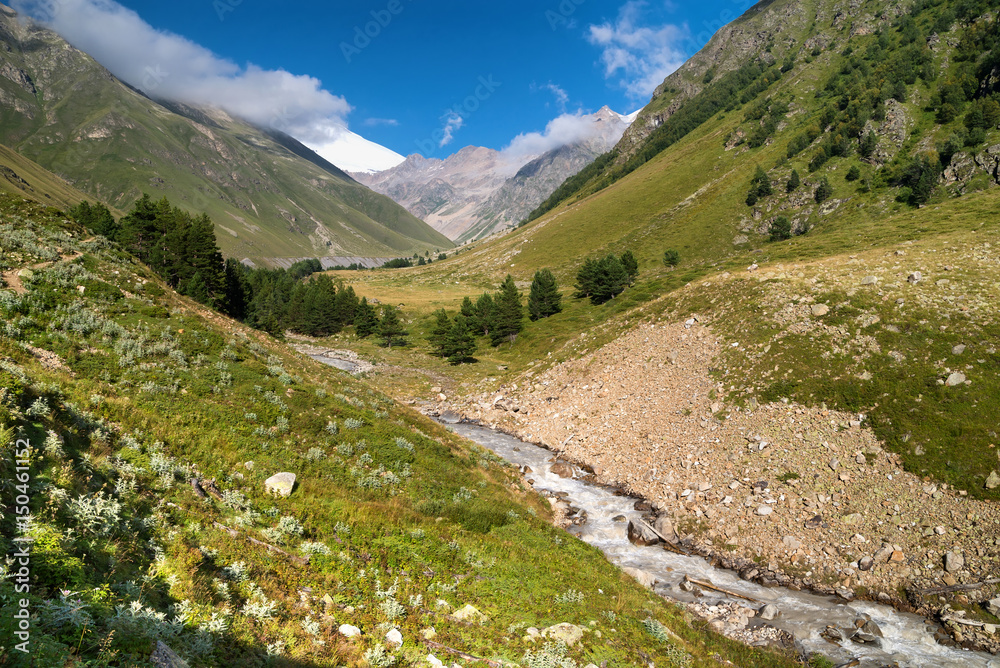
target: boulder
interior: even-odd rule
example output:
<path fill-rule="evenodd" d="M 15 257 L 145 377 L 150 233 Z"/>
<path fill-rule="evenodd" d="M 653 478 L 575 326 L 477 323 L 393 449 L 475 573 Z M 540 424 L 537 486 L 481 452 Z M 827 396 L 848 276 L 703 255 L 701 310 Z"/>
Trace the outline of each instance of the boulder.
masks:
<path fill-rule="evenodd" d="M 392 629 L 386 634 L 385 639 L 387 644 L 391 646 L 400 647 L 403 645 L 403 638 L 401 632 L 397 629 Z"/>
<path fill-rule="evenodd" d="M 627 533 L 629 541 L 635 545 L 640 546 L 648 546 L 657 544 L 661 541 L 658 536 L 646 526 L 644 522 L 638 523 L 630 520 L 628 526 Z"/>
<path fill-rule="evenodd" d="M 671 519 L 668 515 L 660 515 L 655 522 L 654 527 L 659 534 L 668 540 L 676 540 L 677 537 L 676 532 Z"/>
<path fill-rule="evenodd" d="M 955 372 L 950 374 L 944 384 L 949 387 L 954 387 L 965 383 L 967 379 L 965 375 L 959 372 Z"/>
<path fill-rule="evenodd" d="M 758 610 L 757 616 L 766 621 L 770 621 L 775 619 L 780 614 L 778 608 L 772 604 L 766 604 Z"/>
<path fill-rule="evenodd" d="M 960 551 L 954 550 L 946 553 L 944 557 L 944 568 L 949 573 L 957 572 L 963 569 L 965 564 L 964 554 Z"/>
<path fill-rule="evenodd" d="M 467 605 L 451 614 L 452 619 L 463 622 L 477 623 L 481 624 L 486 622 L 489 618 L 470 604 Z"/>
<path fill-rule="evenodd" d="M 986 489 L 992 490 L 1000 487 L 1000 475 L 997 471 L 993 471 L 988 477 L 985 484 Z"/>
<path fill-rule="evenodd" d="M 907 279 L 910 284 L 915 284 L 921 281 L 923 277 L 922 276 L 921 272 L 917 271 L 910 274 Z"/>
<path fill-rule="evenodd" d="M 995 616 L 1000 617 L 1000 596 L 988 601 L 984 604 L 986 608 L 989 612 Z"/>
<path fill-rule="evenodd" d="M 636 568 L 624 567 L 623 572 L 630 576 L 643 586 L 650 589 L 654 586 L 657 580 L 653 574 Z"/>
<path fill-rule="evenodd" d="M 546 638 L 564 642 L 567 647 L 571 647 L 581 640 L 584 634 L 584 630 L 580 627 L 569 623 L 560 623 L 542 630 L 541 635 Z"/>
<path fill-rule="evenodd" d="M 272 476 L 265 481 L 265 488 L 269 493 L 286 497 L 290 496 L 295 485 L 296 477 L 295 473 L 285 472 L 281 472 Z"/>
<path fill-rule="evenodd" d="M 567 462 L 557 461 L 550 466 L 550 472 L 562 478 L 573 478 L 574 474 L 573 466 Z"/>
<path fill-rule="evenodd" d="M 347 624 L 343 624 L 338 628 L 338 632 L 342 635 L 348 638 L 356 637 L 361 635 L 361 630 L 357 627 Z"/>
<path fill-rule="evenodd" d="M 825 304 L 815 304 L 811 306 L 811 312 L 814 317 L 820 317 L 828 314 L 830 310 L 829 306 Z"/>
<path fill-rule="evenodd" d="M 157 668 L 188 668 L 189 664 L 175 653 L 171 648 L 161 641 L 158 640 L 149 661 Z"/>

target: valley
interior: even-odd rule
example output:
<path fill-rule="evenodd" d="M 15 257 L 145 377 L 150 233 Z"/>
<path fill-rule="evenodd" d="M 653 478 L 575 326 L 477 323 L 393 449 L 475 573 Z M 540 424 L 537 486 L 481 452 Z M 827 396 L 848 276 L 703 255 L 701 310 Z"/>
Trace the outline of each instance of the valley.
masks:
<path fill-rule="evenodd" d="M 0 344 L 0 523 L 6 554 L 32 544 L 26 575 L 0 563 L 0 664 L 34 666 L 467 666 L 569 668 L 672 666 L 1000 666 L 1000 145 L 1000 5 L 994 0 L 764 0 L 728 25 L 664 79 L 638 114 L 568 112 L 567 93 L 554 83 L 530 87 L 555 96 L 560 115 L 542 132 L 522 132 L 504 150 L 471 145 L 440 158 L 399 154 L 350 132 L 347 140 L 396 166 L 346 172 L 292 136 L 215 107 L 155 97 L 124 82 L 51 29 L 0 8 Z M 447 115 L 440 150 L 468 119 Z M 369 117 L 364 128 L 391 128 L 398 119 Z"/>

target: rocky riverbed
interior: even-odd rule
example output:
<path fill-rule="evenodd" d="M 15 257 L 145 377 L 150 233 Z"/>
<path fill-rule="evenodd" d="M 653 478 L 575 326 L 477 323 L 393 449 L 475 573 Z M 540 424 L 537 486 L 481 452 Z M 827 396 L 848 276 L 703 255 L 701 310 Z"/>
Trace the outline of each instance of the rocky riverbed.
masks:
<path fill-rule="evenodd" d="M 595 352 L 538 374 L 530 373 L 497 393 L 474 395 L 449 407 L 466 416 L 549 448 L 567 460 L 587 465 L 597 482 L 619 486 L 651 501 L 651 521 L 701 552 L 729 563 L 746 577 L 890 603 L 897 607 L 945 618 L 954 642 L 1000 653 L 995 617 L 984 614 L 998 594 L 997 584 L 977 586 L 1000 575 L 1000 511 L 995 504 L 970 499 L 963 492 L 905 473 L 897 456 L 883 450 L 860 416 L 782 403 L 738 409 L 726 403 L 725 389 L 709 375 L 721 345 L 703 323 L 647 323 Z M 984 622 L 977 626 L 965 620 L 978 617 Z"/>

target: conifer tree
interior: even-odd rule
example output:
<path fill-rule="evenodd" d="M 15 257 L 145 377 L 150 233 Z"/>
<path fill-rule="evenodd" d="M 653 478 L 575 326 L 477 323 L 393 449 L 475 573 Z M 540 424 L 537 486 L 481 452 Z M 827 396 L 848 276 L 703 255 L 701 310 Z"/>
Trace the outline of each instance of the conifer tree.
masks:
<path fill-rule="evenodd" d="M 561 311 L 561 295 L 558 290 L 556 279 L 550 270 L 544 269 L 535 273 L 529 294 L 528 307 L 530 319 L 534 321 L 551 316 Z"/>
<path fill-rule="evenodd" d="M 453 325 L 445 310 L 442 308 L 435 312 L 435 323 L 428 337 L 428 342 L 431 344 L 432 354 L 437 356 L 446 357 L 446 342 Z"/>
<path fill-rule="evenodd" d="M 638 263 L 631 250 L 626 250 L 619 259 L 629 279 L 629 285 L 634 283 L 639 274 Z"/>
<path fill-rule="evenodd" d="M 474 356 L 477 347 L 474 334 L 469 324 L 469 319 L 459 314 L 455 319 L 444 341 L 443 354 L 452 365 L 475 361 Z"/>
<path fill-rule="evenodd" d="M 484 293 L 477 301 L 475 307 L 475 321 L 477 331 L 486 336 L 490 336 L 490 334 L 495 325 L 497 314 L 496 304 L 492 296 L 488 293 Z"/>
<path fill-rule="evenodd" d="M 377 311 L 368 301 L 366 297 L 362 297 L 357 310 L 354 322 L 356 335 L 360 338 L 366 338 L 379 330 L 380 323 Z"/>
<path fill-rule="evenodd" d="M 522 331 L 524 314 L 521 300 L 522 296 L 517 288 L 513 278 L 508 274 L 501 286 L 495 302 L 495 323 L 490 333 L 491 343 L 496 347 L 505 340 L 514 343 L 517 335 Z"/>
<path fill-rule="evenodd" d="M 379 325 L 378 332 L 383 347 L 392 348 L 394 345 L 399 346 L 403 346 L 407 345 L 406 337 L 408 333 L 400 319 L 398 310 L 394 307 L 390 305 L 385 305 L 383 309 L 381 321 Z"/>
<path fill-rule="evenodd" d="M 476 308 L 469 296 L 465 296 L 462 302 L 460 311 L 461 315 L 467 318 L 470 327 L 475 334 L 481 331 L 479 326 Z"/>
<path fill-rule="evenodd" d="M 799 188 L 801 182 L 800 177 L 797 171 L 793 170 L 786 186 L 786 191 L 790 193 L 793 192 Z"/>

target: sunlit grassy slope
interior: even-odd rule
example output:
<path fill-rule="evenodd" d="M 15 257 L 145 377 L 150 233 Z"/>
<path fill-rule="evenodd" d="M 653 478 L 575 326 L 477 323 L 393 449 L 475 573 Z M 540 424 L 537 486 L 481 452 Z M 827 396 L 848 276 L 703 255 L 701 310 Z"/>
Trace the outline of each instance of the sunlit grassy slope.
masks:
<path fill-rule="evenodd" d="M 35 518 L 30 603 L 33 614 L 31 661 L 5 648 L 0 656 L 5 665 L 146 665 L 158 640 L 198 666 L 350 666 L 422 663 L 429 651 L 450 658 L 421 641 L 421 631 L 434 628 L 434 642 L 481 657 L 522 664 L 544 647 L 523 642 L 524 629 L 568 622 L 587 629 L 583 642 L 566 651 L 550 645 L 549 660 L 574 659 L 578 664 L 715 666 L 721 658 L 740 666 L 792 666 L 786 659 L 724 641 L 615 570 L 598 552 L 548 524 L 549 505 L 523 484 L 515 469 L 360 382 L 177 296 L 131 258 L 35 203 L 0 194 L 0 271 L 21 273 L 17 282 L 0 289 L 0 424 L 12 428 L 0 437 L 2 481 L 12 481 L 16 438 L 30 442 L 30 508 Z M 0 583 L 0 633 L 10 638 L 15 602 L 9 578 Z M 289 498 L 270 497 L 264 490 L 264 480 L 282 470 L 298 475 Z M 469 603 L 489 618 L 482 623 L 459 622 L 448 615 Z M 406 640 L 401 650 L 390 651 L 382 638 L 396 627 Z M 4 550 L 16 535 L 13 513 L 3 513 Z M 349 641 L 337 631 L 342 623 L 360 627 L 363 636 Z"/>

